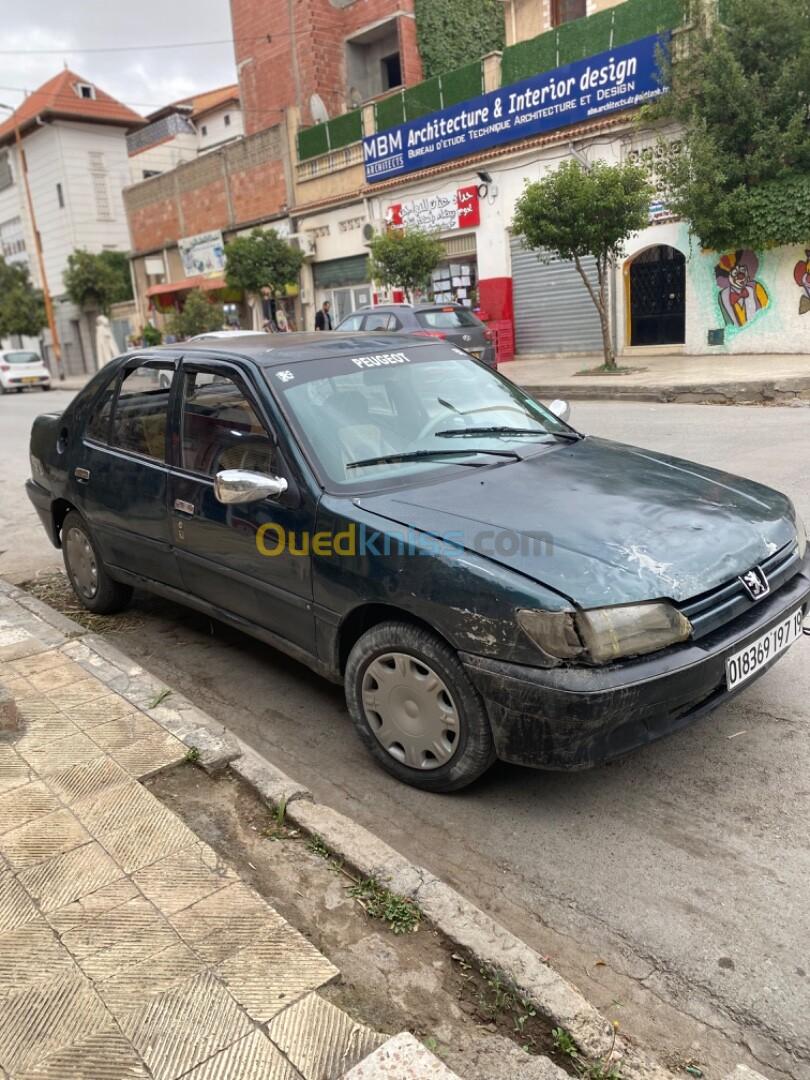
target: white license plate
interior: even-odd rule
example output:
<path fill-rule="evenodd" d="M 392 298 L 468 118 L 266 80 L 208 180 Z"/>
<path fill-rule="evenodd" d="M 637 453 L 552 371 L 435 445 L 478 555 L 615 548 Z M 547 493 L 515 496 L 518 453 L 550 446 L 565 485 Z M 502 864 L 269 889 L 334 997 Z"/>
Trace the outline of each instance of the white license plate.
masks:
<path fill-rule="evenodd" d="M 775 657 L 782 653 L 802 635 L 803 615 L 802 609 L 797 609 L 743 649 L 726 658 L 726 670 L 727 688 L 730 690 L 750 678 Z"/>

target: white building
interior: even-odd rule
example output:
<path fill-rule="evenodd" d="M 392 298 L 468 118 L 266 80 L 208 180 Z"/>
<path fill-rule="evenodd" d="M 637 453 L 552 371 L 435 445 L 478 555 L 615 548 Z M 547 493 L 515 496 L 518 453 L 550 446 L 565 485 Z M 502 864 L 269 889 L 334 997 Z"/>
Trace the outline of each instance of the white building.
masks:
<path fill-rule="evenodd" d="M 36 223 L 40 234 L 48 285 L 53 301 L 66 374 L 95 370 L 92 328 L 83 314 L 66 297 L 63 277 L 69 255 L 78 248 L 97 253 L 106 250 L 129 251 L 129 235 L 121 192 L 130 180 L 125 133 L 144 124 L 142 117 L 81 76 L 65 69 L 29 96 L 0 128 L 0 253 L 9 261 L 27 261 L 33 283 L 42 286 L 16 141 L 17 129 L 23 144 Z M 46 351 L 52 360 L 49 336 L 45 333 Z"/>
<path fill-rule="evenodd" d="M 233 84 L 174 102 L 148 115 L 146 126 L 128 136 L 127 144 L 130 161 L 130 183 L 134 184 L 168 171 L 179 165 L 242 136 L 244 132 L 238 84 Z"/>

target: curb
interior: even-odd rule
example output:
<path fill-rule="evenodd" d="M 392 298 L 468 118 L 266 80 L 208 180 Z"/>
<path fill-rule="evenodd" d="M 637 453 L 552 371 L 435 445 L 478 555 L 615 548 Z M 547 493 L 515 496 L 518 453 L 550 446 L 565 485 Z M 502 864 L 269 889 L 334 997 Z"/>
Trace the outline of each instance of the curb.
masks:
<path fill-rule="evenodd" d="M 545 400 L 560 398 L 572 400 L 610 400 L 667 403 L 735 404 L 810 405 L 810 377 L 797 377 L 781 380 L 765 380 L 741 383 L 675 384 L 658 386 L 611 383 L 604 384 L 583 380 L 582 385 L 526 384 L 518 384 L 528 395 Z M 601 376 L 606 380 L 612 376 Z"/>
<path fill-rule="evenodd" d="M 409 860 L 365 828 L 327 805 L 317 804 L 309 790 L 266 761 L 222 725 L 101 638 L 0 578 L 0 590 L 69 640 L 53 643 L 65 654 L 197 752 L 194 761 L 213 775 L 229 766 L 269 807 L 285 806 L 285 817 L 306 833 L 320 837 L 331 851 L 361 875 L 376 878 L 384 886 L 417 904 L 428 922 L 449 941 L 484 967 L 499 971 L 530 1001 L 547 1021 L 566 1030 L 584 1055 L 596 1061 L 610 1056 L 621 1063 L 622 1080 L 674 1080 L 674 1074 L 613 1029 L 612 1024 L 571 984 L 549 966 L 538 953 L 440 879 Z M 759 1074 L 741 1065 L 728 1080 L 765 1080 Z"/>

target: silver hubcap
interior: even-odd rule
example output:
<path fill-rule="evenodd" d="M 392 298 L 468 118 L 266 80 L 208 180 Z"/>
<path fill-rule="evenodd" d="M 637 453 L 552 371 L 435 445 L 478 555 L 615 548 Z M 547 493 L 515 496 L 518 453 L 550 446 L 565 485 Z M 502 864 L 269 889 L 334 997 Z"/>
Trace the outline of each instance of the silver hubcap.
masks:
<path fill-rule="evenodd" d="M 394 652 L 381 655 L 370 663 L 363 676 L 362 691 L 363 706 L 372 732 L 387 752 L 400 763 L 419 770 L 433 770 L 447 763 L 457 749 L 460 724 L 455 704 L 443 680 L 425 663 L 408 654 Z"/>
<path fill-rule="evenodd" d="M 69 530 L 65 542 L 65 548 L 74 586 L 87 599 L 93 599 L 98 589 L 98 573 L 95 555 L 87 537 L 83 531 L 74 527 Z"/>

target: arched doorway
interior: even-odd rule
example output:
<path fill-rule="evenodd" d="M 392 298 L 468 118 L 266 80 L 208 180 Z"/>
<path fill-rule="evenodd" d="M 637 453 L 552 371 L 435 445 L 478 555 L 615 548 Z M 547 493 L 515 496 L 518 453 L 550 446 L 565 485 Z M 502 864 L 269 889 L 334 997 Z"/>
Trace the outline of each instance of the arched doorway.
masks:
<path fill-rule="evenodd" d="M 685 340 L 685 257 L 679 250 L 666 245 L 656 245 L 643 250 L 630 261 L 626 279 L 628 294 L 628 343 L 632 346 L 654 346 L 683 344 Z"/>

